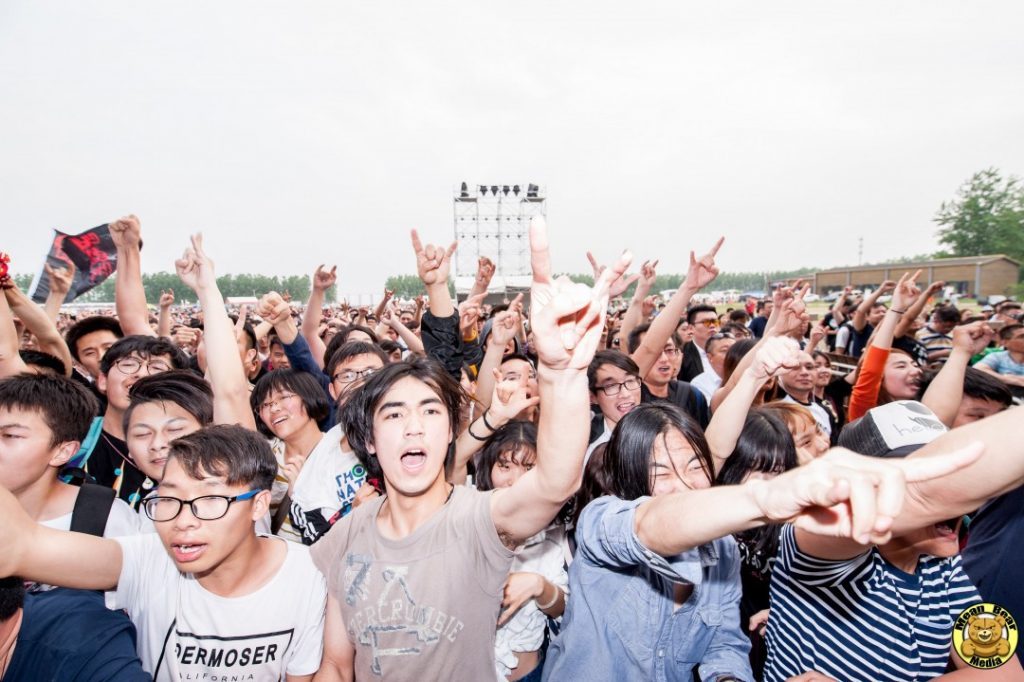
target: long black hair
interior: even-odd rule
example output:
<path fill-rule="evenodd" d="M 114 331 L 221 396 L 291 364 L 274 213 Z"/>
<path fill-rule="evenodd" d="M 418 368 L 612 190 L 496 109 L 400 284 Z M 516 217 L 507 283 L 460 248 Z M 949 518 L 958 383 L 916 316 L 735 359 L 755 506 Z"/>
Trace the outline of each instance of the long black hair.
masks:
<path fill-rule="evenodd" d="M 652 494 L 652 471 L 651 463 L 656 440 L 674 429 L 682 435 L 698 456 L 710 482 L 714 479 L 714 468 L 708 444 L 698 423 L 675 405 L 663 401 L 639 405 L 621 419 L 613 432 L 605 453 L 604 464 L 608 493 L 625 500 L 631 500 Z"/>
<path fill-rule="evenodd" d="M 494 486 L 491 474 L 493 467 L 503 454 L 507 454 L 525 464 L 536 460 L 537 427 L 531 422 L 523 421 L 512 421 L 497 429 L 487 440 L 481 452 L 477 455 L 475 481 L 477 489 L 483 491 L 493 490 Z"/>

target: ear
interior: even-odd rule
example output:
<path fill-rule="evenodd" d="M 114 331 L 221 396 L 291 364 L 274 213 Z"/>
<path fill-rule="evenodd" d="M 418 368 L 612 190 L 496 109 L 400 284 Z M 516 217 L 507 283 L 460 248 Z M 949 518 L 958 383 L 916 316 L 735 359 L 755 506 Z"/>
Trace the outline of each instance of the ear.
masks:
<path fill-rule="evenodd" d="M 58 445 L 52 454 L 47 466 L 59 468 L 65 465 L 75 453 L 79 450 L 81 445 L 79 441 L 68 441 Z"/>
<path fill-rule="evenodd" d="M 596 392 L 590 392 L 590 404 L 594 405 L 598 404 Z"/>
<path fill-rule="evenodd" d="M 978 617 L 976 616 L 970 616 L 968 620 L 968 624 L 971 625 L 975 624 L 975 623 L 978 619 Z"/>
<path fill-rule="evenodd" d="M 370 440 L 365 441 L 365 448 L 368 454 L 377 455 L 374 443 Z"/>
<path fill-rule="evenodd" d="M 328 385 L 328 391 L 333 401 L 337 403 L 338 396 L 333 380 Z"/>
<path fill-rule="evenodd" d="M 268 513 L 271 501 L 271 490 L 264 490 L 255 496 L 251 517 L 253 521 L 257 521 Z"/>
<path fill-rule="evenodd" d="M 253 348 L 246 351 L 243 363 L 248 368 L 258 361 L 258 353 L 257 349 Z"/>
<path fill-rule="evenodd" d="M 101 372 L 96 376 L 96 384 L 97 388 L 101 394 L 106 395 L 108 382 L 107 379 L 107 375 Z"/>
<path fill-rule="evenodd" d="M 1006 621 L 1004 617 L 1002 615 L 998 615 L 995 619 L 1000 628 L 1004 627 L 1006 625 Z"/>

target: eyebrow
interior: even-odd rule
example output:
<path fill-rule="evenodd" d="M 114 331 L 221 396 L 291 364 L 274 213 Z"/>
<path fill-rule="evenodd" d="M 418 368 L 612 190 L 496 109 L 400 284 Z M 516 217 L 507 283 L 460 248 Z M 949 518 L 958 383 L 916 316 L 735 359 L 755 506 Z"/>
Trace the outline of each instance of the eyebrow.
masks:
<path fill-rule="evenodd" d="M 384 411 L 388 409 L 403 407 L 408 407 L 408 403 L 401 401 L 392 401 L 383 404 L 377 409 L 377 413 Z M 423 406 L 429 404 L 441 404 L 441 400 L 435 396 L 430 398 L 427 398 L 419 402 L 419 406 Z"/>
<path fill-rule="evenodd" d="M 29 429 L 30 427 L 24 424 L 13 422 L 12 423 L 0 424 L 0 429 L 15 428 Z"/>

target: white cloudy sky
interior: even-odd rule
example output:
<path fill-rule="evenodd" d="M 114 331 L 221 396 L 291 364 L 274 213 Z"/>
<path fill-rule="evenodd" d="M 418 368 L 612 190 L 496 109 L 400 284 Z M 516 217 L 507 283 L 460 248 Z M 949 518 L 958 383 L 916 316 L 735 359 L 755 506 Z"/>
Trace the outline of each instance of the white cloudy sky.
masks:
<path fill-rule="evenodd" d="M 146 270 L 168 269 L 191 231 L 202 230 L 220 272 L 302 273 L 323 261 L 339 263 L 342 291 L 374 291 L 385 275 L 414 271 L 406 231 L 417 226 L 428 240 L 452 239 L 451 189 L 461 181 L 489 184 L 537 182 L 547 187 L 555 268 L 584 272 L 586 247 L 607 259 L 627 245 L 640 257 L 661 257 L 663 272 L 684 271 L 688 250 L 728 236 L 719 263 L 729 271 L 855 263 L 857 238 L 863 236 L 865 261 L 935 249 L 932 215 L 966 177 L 988 165 L 1024 175 L 1024 89 L 1022 85 L 1024 6 L 1019 2 L 653 2 L 348 2 L 344 1 L 88 2 L 5 0 L 0 9 L 0 248 L 14 254 L 16 272 L 39 263 L 52 227 L 77 231 L 133 211 L 143 219 Z"/>

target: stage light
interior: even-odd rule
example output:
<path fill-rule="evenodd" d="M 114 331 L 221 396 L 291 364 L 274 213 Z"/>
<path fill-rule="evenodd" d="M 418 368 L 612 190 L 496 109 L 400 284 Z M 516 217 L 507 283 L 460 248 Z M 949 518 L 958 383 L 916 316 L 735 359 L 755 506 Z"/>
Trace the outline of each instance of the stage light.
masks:
<path fill-rule="evenodd" d="M 499 186 L 491 186 L 491 191 L 494 196 L 497 196 L 499 190 Z"/>
<path fill-rule="evenodd" d="M 534 199 L 538 198 L 538 194 L 539 188 L 536 184 L 529 184 L 527 190 L 527 198 L 530 199 L 530 198 Z"/>
<path fill-rule="evenodd" d="M 461 182 L 460 198 L 464 199 L 469 197 L 468 186 L 466 182 Z"/>
<path fill-rule="evenodd" d="M 502 187 L 502 191 L 505 196 L 507 196 L 510 190 L 509 186 L 506 185 Z"/>
<path fill-rule="evenodd" d="M 517 197 L 520 192 L 520 186 L 518 185 L 514 185 L 512 189 L 513 189 L 514 196 L 515 194 Z"/>
<path fill-rule="evenodd" d="M 486 195 L 487 191 L 487 187 L 483 185 L 479 185 L 479 191 L 481 195 Z"/>

